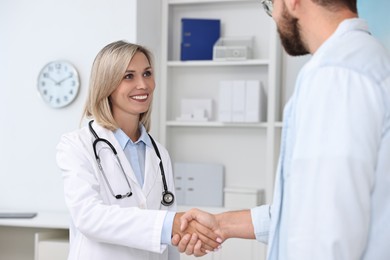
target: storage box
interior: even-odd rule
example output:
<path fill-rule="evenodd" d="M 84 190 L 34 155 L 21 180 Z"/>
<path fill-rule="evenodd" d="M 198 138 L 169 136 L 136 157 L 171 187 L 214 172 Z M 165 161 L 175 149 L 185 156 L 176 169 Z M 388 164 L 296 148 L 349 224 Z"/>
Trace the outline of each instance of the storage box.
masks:
<path fill-rule="evenodd" d="M 265 91 L 261 81 L 257 80 L 223 80 L 219 82 L 218 116 L 218 121 L 223 122 L 244 123 L 242 122 L 251 123 L 266 122 L 267 104 L 267 99 Z"/>
<path fill-rule="evenodd" d="M 175 120 L 182 121 L 207 121 L 212 119 L 213 111 L 213 103 L 212 99 L 182 99 L 181 102 L 181 115 Z"/>
<path fill-rule="evenodd" d="M 224 38 L 220 38 L 216 43 L 213 48 L 213 60 L 219 61 L 240 60 L 244 60 L 252 58 L 252 47 L 253 37 L 226 37 Z"/>
<path fill-rule="evenodd" d="M 259 80 L 246 80 L 246 85 L 245 118 L 245 122 L 251 123 L 264 122 L 266 121 L 267 101 L 266 94 L 264 88 L 262 84 Z"/>
<path fill-rule="evenodd" d="M 229 81 L 225 80 L 227 81 L 220 81 L 219 84 L 219 97 L 218 116 L 218 120 L 221 122 L 232 122 L 233 92 L 233 81 Z"/>
<path fill-rule="evenodd" d="M 265 201 L 265 195 L 264 190 L 252 188 L 242 187 L 226 187 L 224 190 L 225 200 L 224 198 L 226 208 L 239 209 L 247 209 L 255 207 L 264 203 Z"/>

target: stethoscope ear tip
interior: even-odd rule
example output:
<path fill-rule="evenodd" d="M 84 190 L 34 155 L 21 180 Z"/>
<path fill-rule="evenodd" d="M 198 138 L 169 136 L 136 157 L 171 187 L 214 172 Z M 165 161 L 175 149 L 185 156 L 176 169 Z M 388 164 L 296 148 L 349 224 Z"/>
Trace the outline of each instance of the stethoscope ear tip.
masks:
<path fill-rule="evenodd" d="M 117 199 L 121 199 L 132 196 L 132 192 L 131 191 L 129 192 L 128 193 L 124 195 L 119 195 L 121 194 L 115 195 L 116 200 Z"/>

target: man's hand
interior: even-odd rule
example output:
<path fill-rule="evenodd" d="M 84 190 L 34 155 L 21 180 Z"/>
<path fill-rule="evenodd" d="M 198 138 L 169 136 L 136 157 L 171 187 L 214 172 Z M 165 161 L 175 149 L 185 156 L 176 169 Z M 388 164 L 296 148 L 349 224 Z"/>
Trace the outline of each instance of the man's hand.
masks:
<path fill-rule="evenodd" d="M 206 252 L 215 250 L 220 247 L 220 243 L 217 234 L 207 227 L 195 221 L 187 221 L 185 217 L 184 220 L 182 217 L 184 213 L 176 213 L 173 223 L 172 232 L 172 244 L 176 246 L 180 243 L 177 241 L 181 241 L 181 247 L 177 249 L 181 252 L 185 252 L 192 255 L 195 247 L 198 255 L 199 256 L 206 254 Z M 186 249 L 188 243 L 190 243 L 190 248 Z M 184 224 L 182 223 L 183 219 L 186 223 Z M 184 244 L 186 245 L 184 248 Z"/>

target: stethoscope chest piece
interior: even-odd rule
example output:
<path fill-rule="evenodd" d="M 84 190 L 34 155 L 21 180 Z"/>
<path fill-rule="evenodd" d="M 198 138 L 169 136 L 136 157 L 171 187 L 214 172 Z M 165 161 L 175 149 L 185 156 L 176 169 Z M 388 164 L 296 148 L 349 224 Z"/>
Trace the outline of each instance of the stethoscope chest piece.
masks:
<path fill-rule="evenodd" d="M 163 194 L 161 204 L 165 206 L 170 206 L 172 205 L 174 201 L 174 197 L 173 193 L 172 193 L 168 191 L 164 191 Z"/>

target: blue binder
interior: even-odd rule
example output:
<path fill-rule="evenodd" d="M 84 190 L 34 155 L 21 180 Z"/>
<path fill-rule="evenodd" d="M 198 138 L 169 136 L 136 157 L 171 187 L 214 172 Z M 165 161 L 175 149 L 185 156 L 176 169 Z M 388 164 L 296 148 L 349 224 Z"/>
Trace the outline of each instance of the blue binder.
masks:
<path fill-rule="evenodd" d="M 181 51 L 181 61 L 192 60 L 212 60 L 213 56 L 213 47 L 216 42 L 220 36 L 220 19 L 198 19 L 182 18 L 182 28 Z"/>

